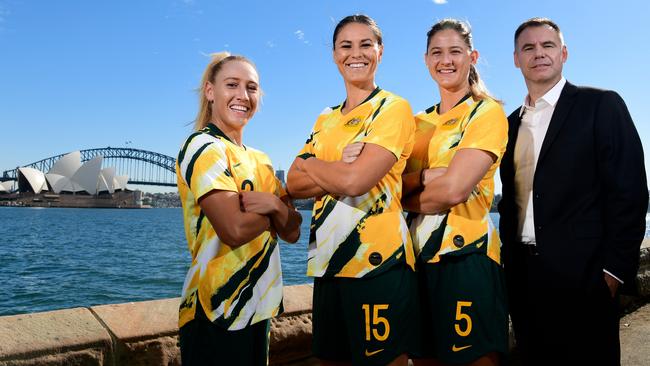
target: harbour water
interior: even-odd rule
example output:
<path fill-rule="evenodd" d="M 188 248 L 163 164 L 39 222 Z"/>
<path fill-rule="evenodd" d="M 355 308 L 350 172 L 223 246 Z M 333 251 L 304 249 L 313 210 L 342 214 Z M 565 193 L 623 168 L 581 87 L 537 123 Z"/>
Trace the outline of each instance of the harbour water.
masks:
<path fill-rule="evenodd" d="M 0 315 L 6 315 L 92 305 L 167 298 L 179 296 L 186 271 L 191 261 L 183 231 L 181 208 L 135 210 L 113 209 L 81 209 L 0 207 Z M 311 280 L 305 276 L 310 211 L 303 211 L 304 223 L 300 242 L 296 244 L 282 243 L 281 252 L 285 285 L 307 283 Z"/>
<path fill-rule="evenodd" d="M 27 208 L 0 207 L 0 315 L 7 315 L 93 305 L 178 297 L 190 259 L 184 235 L 181 209 L 150 209 L 146 210 Z M 300 241 L 296 244 L 283 243 L 281 249 L 284 283 L 288 285 L 310 283 L 311 279 L 305 276 L 310 211 L 301 211 L 303 218 Z M 493 214 L 496 225 L 499 215 Z M 650 233 L 646 223 L 646 237 Z M 647 224 L 650 216 L 646 216 Z"/>

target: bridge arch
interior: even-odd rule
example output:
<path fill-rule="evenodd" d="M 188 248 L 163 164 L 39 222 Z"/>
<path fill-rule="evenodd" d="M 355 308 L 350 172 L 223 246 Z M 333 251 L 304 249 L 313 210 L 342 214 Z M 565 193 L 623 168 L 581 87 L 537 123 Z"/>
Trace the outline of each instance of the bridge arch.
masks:
<path fill-rule="evenodd" d="M 155 152 L 140 149 L 130 148 L 118 148 L 107 147 L 103 148 L 97 148 L 80 150 L 82 163 L 98 156 L 103 156 L 103 167 L 115 166 L 117 175 L 128 175 L 129 179 L 128 183 L 132 184 L 162 186 L 176 186 L 175 163 L 175 158 Z M 53 156 L 22 166 L 37 169 L 45 173 L 51 169 L 55 162 L 68 153 Z M 0 181 L 17 180 L 17 168 L 3 171 Z"/>

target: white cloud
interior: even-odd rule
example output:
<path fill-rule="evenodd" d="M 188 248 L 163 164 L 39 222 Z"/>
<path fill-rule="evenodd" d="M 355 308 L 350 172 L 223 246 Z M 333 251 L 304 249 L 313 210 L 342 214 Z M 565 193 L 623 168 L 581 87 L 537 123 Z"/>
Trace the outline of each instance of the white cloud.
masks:
<path fill-rule="evenodd" d="M 266 44 L 267 47 L 270 48 L 274 48 L 276 45 L 271 41 L 267 41 Z"/>
<path fill-rule="evenodd" d="M 441 5 L 442 4 L 446 4 L 447 2 L 447 0 L 432 0 L 433 2 L 433 3 Z"/>
<path fill-rule="evenodd" d="M 305 38 L 305 34 L 302 30 L 298 30 L 294 32 L 294 34 L 300 42 L 301 42 L 307 45 L 310 45 L 310 41 Z"/>

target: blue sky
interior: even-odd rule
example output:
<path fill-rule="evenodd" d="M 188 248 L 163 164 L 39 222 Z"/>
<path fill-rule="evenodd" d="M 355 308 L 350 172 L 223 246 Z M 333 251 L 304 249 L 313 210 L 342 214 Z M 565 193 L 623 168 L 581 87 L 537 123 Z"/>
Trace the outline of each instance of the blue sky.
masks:
<path fill-rule="evenodd" d="M 650 7 L 645 1 L 500 1 L 418 0 L 403 1 L 365 0 L 329 1 L 204 1 L 200 0 L 132 1 L 48 1 L 0 0 L 0 171 L 23 165 L 57 154 L 88 148 L 129 146 L 175 156 L 183 139 L 189 134 L 197 106 L 196 88 L 209 53 L 224 50 L 247 56 L 257 64 L 265 94 L 261 108 L 244 132 L 244 143 L 267 152 L 277 168 L 287 169 L 308 135 L 317 115 L 325 107 L 340 103 L 345 97 L 343 84 L 331 57 L 331 35 L 336 22 L 348 14 L 365 13 L 376 19 L 384 34 L 384 57 L 376 75 L 379 86 L 407 98 L 416 112 L 437 103 L 438 92 L 423 63 L 427 29 L 436 21 L 449 16 L 468 20 L 473 28 L 475 47 L 480 53 L 478 69 L 492 93 L 504 101 L 507 113 L 518 107 L 526 93 L 523 78 L 512 62 L 513 33 L 520 22 L 533 16 L 546 16 L 555 20 L 563 30 L 570 55 L 563 73 L 573 83 L 617 90 L 626 101 L 647 152 L 650 147 L 647 100 L 642 99 L 650 83 L 647 17 Z"/>

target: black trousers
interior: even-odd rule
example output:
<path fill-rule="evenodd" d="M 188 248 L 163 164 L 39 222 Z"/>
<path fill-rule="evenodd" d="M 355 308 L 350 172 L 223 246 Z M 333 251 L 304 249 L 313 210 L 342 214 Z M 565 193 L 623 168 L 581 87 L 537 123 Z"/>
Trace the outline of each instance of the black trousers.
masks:
<path fill-rule="evenodd" d="M 606 284 L 602 269 L 595 269 L 585 276 L 586 280 L 579 287 L 569 286 L 562 282 L 553 267 L 529 247 L 519 244 L 512 248 L 505 266 L 510 312 L 515 332 L 516 345 L 525 365 L 587 365 L 620 366 L 619 318 L 618 299 L 612 297 Z"/>

